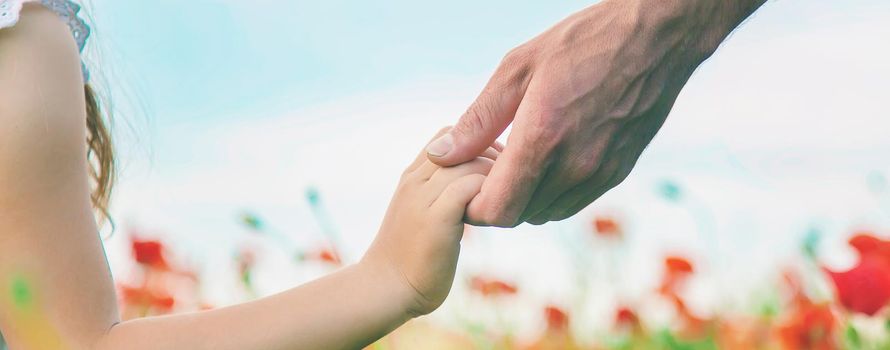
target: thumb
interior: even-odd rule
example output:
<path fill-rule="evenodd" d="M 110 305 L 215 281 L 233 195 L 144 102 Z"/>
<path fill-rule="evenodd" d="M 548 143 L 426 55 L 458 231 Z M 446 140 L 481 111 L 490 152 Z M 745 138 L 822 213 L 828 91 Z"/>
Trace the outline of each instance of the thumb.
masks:
<path fill-rule="evenodd" d="M 441 166 L 453 166 L 473 159 L 490 147 L 512 121 L 522 99 L 524 91 L 518 84 L 505 86 L 501 84 L 501 88 L 497 89 L 491 88 L 491 82 L 463 115 L 452 129 L 429 144 L 426 149 L 429 160 Z"/>

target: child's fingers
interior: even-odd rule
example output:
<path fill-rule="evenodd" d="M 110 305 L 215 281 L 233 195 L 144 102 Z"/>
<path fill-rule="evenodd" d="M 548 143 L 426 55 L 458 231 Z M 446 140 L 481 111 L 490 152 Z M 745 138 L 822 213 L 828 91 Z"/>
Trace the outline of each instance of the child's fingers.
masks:
<path fill-rule="evenodd" d="M 427 160 L 418 167 L 414 172 L 417 177 L 424 181 L 430 180 L 437 173 L 442 170 L 447 169 L 457 168 L 462 166 L 465 164 L 472 163 L 472 161 L 452 167 L 442 168 L 436 164 L 431 162 Z M 492 161 L 496 160 L 499 153 L 491 147 L 485 151 L 479 159 L 489 159 Z"/>
<path fill-rule="evenodd" d="M 451 182 L 461 177 L 472 174 L 476 174 L 487 175 L 494 165 L 494 161 L 490 159 L 482 157 L 478 157 L 473 160 L 456 166 L 441 168 L 437 169 L 424 186 L 429 192 L 433 194 L 434 198 L 440 194 Z"/>
<path fill-rule="evenodd" d="M 485 175 L 474 173 L 457 178 L 446 186 L 438 197 L 431 205 L 431 210 L 440 215 L 447 220 L 451 220 L 461 224 L 467 204 L 480 192 L 483 183 L 485 179 Z"/>
<path fill-rule="evenodd" d="M 409 166 L 406 170 L 406 172 L 411 172 L 418 168 L 421 165 L 428 159 L 426 148 L 425 145 L 421 150 L 421 151 Z M 450 126 L 442 128 L 438 131 L 436 135 L 427 142 L 427 145 L 442 135 L 448 132 L 451 128 Z"/>
<path fill-rule="evenodd" d="M 505 146 L 497 140 L 490 146 L 495 149 L 498 153 L 503 152 Z"/>
<path fill-rule="evenodd" d="M 487 175 L 493 166 L 495 162 L 489 158 L 478 157 L 473 160 L 453 167 L 438 168 L 422 186 L 425 200 L 429 203 L 434 202 L 449 185 L 456 180 L 462 177 L 473 174 Z"/>
<path fill-rule="evenodd" d="M 488 159 L 494 160 L 496 161 L 498 156 L 500 152 L 495 148 L 492 146 L 485 150 L 480 156 L 481 157 L 490 158 Z"/>

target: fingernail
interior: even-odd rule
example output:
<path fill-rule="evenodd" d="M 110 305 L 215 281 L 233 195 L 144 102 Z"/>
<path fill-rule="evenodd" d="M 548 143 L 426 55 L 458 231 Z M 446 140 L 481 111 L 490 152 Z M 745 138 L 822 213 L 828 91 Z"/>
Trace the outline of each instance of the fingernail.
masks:
<path fill-rule="evenodd" d="M 445 155 L 453 149 L 454 144 L 453 137 L 450 133 L 446 133 L 435 140 L 428 145 L 426 149 L 429 155 L 436 157 L 441 157 Z"/>

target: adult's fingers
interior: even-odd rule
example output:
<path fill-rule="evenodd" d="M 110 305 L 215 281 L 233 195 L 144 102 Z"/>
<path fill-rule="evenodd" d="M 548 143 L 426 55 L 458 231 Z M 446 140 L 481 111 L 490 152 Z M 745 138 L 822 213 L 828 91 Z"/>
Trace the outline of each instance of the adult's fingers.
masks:
<path fill-rule="evenodd" d="M 616 125 L 610 123 L 598 128 L 590 137 L 590 142 L 583 142 L 579 145 L 569 144 L 553 162 L 538 186 L 531 198 L 521 217 L 521 220 L 529 219 L 544 211 L 555 209 L 558 205 L 554 206 L 554 202 L 566 193 L 595 175 L 600 169 L 603 161 L 609 158 L 611 151 L 610 142 Z"/>
<path fill-rule="evenodd" d="M 550 221 L 558 221 L 563 220 L 576 214 L 588 206 L 594 201 L 609 191 L 621 184 L 629 175 L 633 168 L 633 165 L 624 165 L 619 171 L 614 174 L 612 178 L 608 180 L 606 184 L 600 187 L 598 191 L 591 196 L 583 197 L 578 198 L 576 203 L 572 206 L 568 207 L 568 209 L 564 209 L 560 212 L 555 212 L 551 214 Z M 567 199 L 566 204 L 571 200 L 572 199 Z"/>
<path fill-rule="evenodd" d="M 580 188 L 577 193 L 571 194 L 567 194 L 564 198 L 560 198 L 555 204 L 552 211 L 543 214 L 548 215 L 550 221 L 558 221 L 570 217 L 585 208 L 608 191 L 622 183 L 630 174 L 640 157 L 648 142 L 626 142 L 619 148 L 621 149 L 607 164 L 604 168 L 606 169 L 605 173 L 596 179 L 597 183 L 591 184 L 598 187 L 585 194 Z M 625 136 L 621 140 L 628 140 Z"/>
<path fill-rule="evenodd" d="M 530 223 L 538 225 L 551 221 L 559 221 L 565 219 L 574 215 L 585 208 L 610 190 L 621 183 L 629 174 L 633 167 L 633 163 L 629 164 L 623 163 L 630 160 L 623 157 L 618 159 L 613 159 L 605 164 L 596 174 L 586 181 L 576 186 L 562 195 L 547 209 L 540 212 L 527 220 Z"/>
<path fill-rule="evenodd" d="M 488 176 L 479 195 L 469 205 L 467 215 L 469 222 L 476 225 L 512 227 L 520 223 L 520 217 L 551 160 L 551 154 L 557 141 L 547 133 L 551 131 L 540 127 L 531 118 L 518 118 L 509 138 L 507 146 L 500 154 L 497 161 Z M 516 114 L 520 117 L 530 114 L 532 108 L 524 102 Z"/>
<path fill-rule="evenodd" d="M 525 61 L 518 59 L 510 58 L 515 56 L 508 55 L 504 60 L 481 93 L 459 120 L 451 131 L 441 136 L 427 146 L 427 153 L 431 161 L 442 166 L 452 166 L 473 159 L 494 143 L 497 138 L 513 120 L 525 93 L 527 85 Z"/>
<path fill-rule="evenodd" d="M 529 216 L 524 216 L 524 220 L 533 224 L 541 224 L 551 221 L 559 221 L 570 217 L 583 209 L 614 187 L 620 184 L 629 174 L 635 165 L 640 155 L 661 125 L 663 119 L 653 118 L 641 118 L 619 127 L 609 128 L 605 137 L 611 139 L 601 166 L 596 171 L 589 179 L 563 193 L 545 208 Z"/>
<path fill-rule="evenodd" d="M 427 160 L 427 156 L 426 147 L 415 157 L 415 158 L 410 165 L 406 168 L 405 172 L 411 172 L 418 168 L 423 162 Z M 437 133 L 427 144 L 427 146 L 432 142 L 441 136 L 447 133 L 452 127 L 448 126 L 440 129 Z"/>

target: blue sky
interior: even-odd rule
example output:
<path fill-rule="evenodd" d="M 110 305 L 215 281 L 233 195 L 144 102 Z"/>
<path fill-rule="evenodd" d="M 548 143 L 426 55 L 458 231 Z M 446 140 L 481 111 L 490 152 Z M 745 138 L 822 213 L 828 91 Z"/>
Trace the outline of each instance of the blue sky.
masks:
<path fill-rule="evenodd" d="M 114 1 L 94 0 L 92 5 L 98 39 L 108 55 L 102 58 L 118 74 L 136 79 L 146 86 L 140 98 L 151 102 L 153 117 L 161 124 L 183 119 L 239 117 L 247 109 L 254 113 L 276 112 L 394 84 L 421 76 L 477 75 L 490 71 L 506 51 L 585 5 L 583 1 L 516 2 L 506 1 L 428 3 L 409 1 L 360 2 L 352 1 L 309 2 L 305 1 Z"/>
<path fill-rule="evenodd" d="M 346 243 L 347 254 L 356 258 L 372 238 L 400 171 L 438 127 L 453 123 L 475 96 L 504 53 L 590 2 L 580 1 L 456 1 L 437 3 L 409 1 L 135 1 L 91 0 L 97 35 L 88 50 L 101 84 L 112 91 L 122 120 L 134 126 L 119 133 L 125 167 L 113 210 L 122 226 L 140 226 L 174 241 L 176 249 L 210 265 L 226 261 L 244 236 L 235 218 L 244 209 L 256 211 L 300 244 L 315 244 L 321 236 L 303 197 L 307 187 L 318 187 Z M 684 90 L 666 124 L 627 181 L 572 220 L 540 227 L 522 226 L 513 231 L 485 230 L 464 248 L 460 271 L 491 270 L 530 286 L 528 293 L 539 299 L 558 299 L 568 292 L 564 243 L 584 240 L 589 218 L 596 213 L 616 213 L 628 219 L 630 234 L 626 270 L 637 279 L 603 289 L 602 302 L 591 307 L 605 309 L 614 298 L 638 296 L 652 280 L 659 256 L 668 251 L 686 251 L 702 261 L 719 252 L 723 260 L 711 263 L 696 300 L 702 306 L 721 304 L 726 278 L 757 285 L 780 264 L 796 254 L 802 233 L 814 225 L 827 232 L 826 252 L 835 264 L 849 263 L 852 256 L 843 246 L 844 237 L 853 227 L 890 227 L 890 198 L 875 198 L 866 187 L 865 177 L 873 173 L 890 174 L 886 100 L 890 85 L 890 48 L 883 44 L 890 35 L 890 4 L 885 1 L 782 0 L 770 2 L 697 71 Z M 259 282 L 262 291 L 273 292 L 308 278 L 291 270 L 286 258 L 270 246 Z M 693 200 L 680 207 L 662 201 L 654 189 L 665 178 L 679 183 Z M 106 241 L 112 263 L 127 260 L 121 234 Z M 717 250 L 702 239 L 701 208 L 710 214 Z M 206 273 L 213 284 L 227 287 L 231 277 L 208 265 Z M 211 295 L 222 303 L 233 299 L 226 288 L 213 288 Z"/>
<path fill-rule="evenodd" d="M 194 0 L 124 1 L 90 0 L 88 9 L 95 20 L 96 37 L 90 49 L 100 49 L 96 72 L 111 78 L 110 89 L 131 88 L 133 93 L 122 98 L 122 104 L 138 103 L 140 108 L 147 108 L 153 122 L 161 127 L 183 121 L 268 117 L 301 107 L 419 79 L 484 75 L 490 73 L 505 52 L 532 37 L 567 15 L 592 3 L 588 1 L 452 1 L 445 3 L 406 1 L 272 1 Z M 886 10 L 879 0 L 865 0 L 842 4 L 825 0 L 807 2 L 807 6 L 784 6 L 785 20 L 781 23 L 760 23 L 775 35 L 784 35 L 816 23 L 833 24 L 825 18 L 828 11 L 854 20 L 872 10 Z"/>

